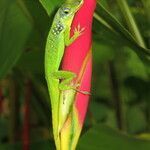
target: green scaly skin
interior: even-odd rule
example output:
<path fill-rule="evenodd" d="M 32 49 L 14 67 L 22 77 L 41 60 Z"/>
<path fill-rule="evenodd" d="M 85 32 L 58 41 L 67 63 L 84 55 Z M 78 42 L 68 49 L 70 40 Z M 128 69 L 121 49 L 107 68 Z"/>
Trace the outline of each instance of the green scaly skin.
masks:
<path fill-rule="evenodd" d="M 60 7 L 55 16 L 52 26 L 48 35 L 47 40 L 45 54 L 45 75 L 51 100 L 52 115 L 53 125 L 53 132 L 56 145 L 57 149 L 58 150 L 60 149 L 60 141 L 59 136 L 60 128 L 64 125 L 59 123 L 59 109 L 60 101 L 59 103 L 60 98 L 60 94 L 61 90 L 66 90 L 75 88 L 79 85 L 70 86 L 68 85 L 76 75 L 72 72 L 64 71 L 59 70 L 62 59 L 64 52 L 65 46 L 68 46 L 76 40 L 82 33 L 84 29 L 83 28 L 81 29 L 79 24 L 78 27 L 74 29 L 74 34 L 70 39 L 70 30 L 71 26 L 75 13 L 79 10 L 83 3 L 83 0 L 76 1 L 74 0 L 68 0 Z M 60 79 L 64 79 L 63 80 L 60 84 Z M 67 116 L 64 117 L 67 118 Z"/>

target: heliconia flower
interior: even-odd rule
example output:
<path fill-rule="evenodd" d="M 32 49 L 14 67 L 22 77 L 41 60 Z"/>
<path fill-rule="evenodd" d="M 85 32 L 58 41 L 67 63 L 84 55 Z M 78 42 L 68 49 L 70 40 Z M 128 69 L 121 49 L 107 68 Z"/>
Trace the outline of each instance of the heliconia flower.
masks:
<path fill-rule="evenodd" d="M 76 73 L 77 75 L 76 80 L 75 78 L 74 83 L 79 83 L 80 87 L 76 90 L 78 91 L 72 90 L 63 91 L 61 96 L 64 97 L 65 95 L 65 101 L 68 101 L 72 98 L 74 98 L 74 103 L 72 104 L 68 102 L 66 107 L 63 101 L 62 103 L 60 112 L 60 116 L 59 120 L 60 122 L 64 122 L 64 125 L 60 127 L 60 145 L 58 146 L 62 150 L 73 150 L 75 149 L 81 132 L 86 114 L 89 101 L 89 95 L 87 94 L 83 94 L 82 91 L 88 92 L 90 93 L 91 82 L 92 66 L 92 54 L 91 50 L 92 42 L 92 33 L 91 31 L 92 27 L 92 23 L 94 10 L 96 6 L 96 0 L 84 0 L 84 3 L 80 10 L 77 12 L 74 18 L 71 29 L 71 37 L 73 34 L 73 32 L 76 27 L 84 28 L 84 32 L 83 33 L 75 42 L 65 49 L 65 53 L 63 59 L 62 66 L 62 70 L 70 71 Z M 61 120 L 61 116 L 65 115 L 66 111 L 67 113 L 69 108 L 70 112 L 65 120 Z M 63 108 L 62 106 L 63 104 L 64 106 Z"/>

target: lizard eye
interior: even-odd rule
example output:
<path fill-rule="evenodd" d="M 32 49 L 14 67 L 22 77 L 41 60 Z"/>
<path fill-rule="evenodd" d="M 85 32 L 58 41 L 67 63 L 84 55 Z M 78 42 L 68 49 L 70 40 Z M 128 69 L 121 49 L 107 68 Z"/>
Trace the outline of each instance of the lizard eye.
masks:
<path fill-rule="evenodd" d="M 63 11 L 66 15 L 69 14 L 70 10 L 69 8 L 64 8 Z"/>

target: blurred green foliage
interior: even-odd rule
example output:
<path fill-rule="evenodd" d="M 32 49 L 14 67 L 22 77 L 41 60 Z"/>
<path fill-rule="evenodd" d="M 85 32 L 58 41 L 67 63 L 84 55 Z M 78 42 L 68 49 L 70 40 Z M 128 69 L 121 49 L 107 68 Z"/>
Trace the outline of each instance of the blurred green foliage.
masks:
<path fill-rule="evenodd" d="M 94 16 L 93 29 L 93 65 L 92 88 L 92 94 L 88 112 L 78 149 L 85 150 L 98 150 L 96 149 L 110 150 L 129 149 L 146 150 L 150 149 L 150 143 L 149 139 L 150 131 L 150 43 L 150 13 L 149 15 L 150 4 L 150 0 L 127 0 L 127 4 L 125 0 L 99 0 L 97 6 Z M 22 138 L 26 132 L 30 132 L 30 149 L 55 149 L 53 139 L 52 133 L 50 107 L 48 94 L 44 76 L 44 69 L 43 65 L 44 59 L 44 51 L 45 43 L 49 28 L 52 22 L 55 12 L 62 2 L 61 0 L 0 0 L 0 80 L 0 149 L 5 150 L 20 149 L 24 146 Z M 23 128 L 25 125 L 29 127 L 29 131 Z M 29 107 L 29 115 L 25 117 L 28 112 Z"/>

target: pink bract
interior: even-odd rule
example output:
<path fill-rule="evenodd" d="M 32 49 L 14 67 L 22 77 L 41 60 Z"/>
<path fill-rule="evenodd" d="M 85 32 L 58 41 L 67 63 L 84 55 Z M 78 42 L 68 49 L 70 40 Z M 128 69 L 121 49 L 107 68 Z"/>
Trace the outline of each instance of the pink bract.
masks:
<path fill-rule="evenodd" d="M 80 83 L 81 85 L 79 90 L 90 92 L 91 83 L 92 65 L 92 55 L 90 51 L 91 51 L 92 37 L 92 31 L 91 33 L 92 23 L 93 13 L 96 6 L 96 0 L 85 0 L 83 5 L 79 11 L 76 14 L 72 24 L 71 31 L 71 37 L 73 34 L 73 32 L 75 28 L 76 27 L 80 24 L 81 28 L 85 28 L 83 35 L 80 36 L 73 44 L 66 48 L 64 58 L 63 57 L 62 69 L 74 72 L 78 75 L 77 80 L 80 80 Z M 84 119 L 86 114 L 87 108 L 89 101 L 89 95 L 86 95 L 79 93 L 76 96 L 75 102 L 75 106 L 78 112 L 79 121 L 81 126 L 83 125 Z"/>

